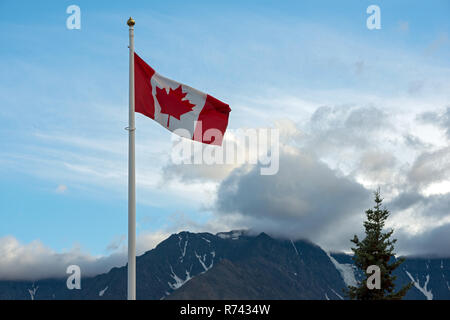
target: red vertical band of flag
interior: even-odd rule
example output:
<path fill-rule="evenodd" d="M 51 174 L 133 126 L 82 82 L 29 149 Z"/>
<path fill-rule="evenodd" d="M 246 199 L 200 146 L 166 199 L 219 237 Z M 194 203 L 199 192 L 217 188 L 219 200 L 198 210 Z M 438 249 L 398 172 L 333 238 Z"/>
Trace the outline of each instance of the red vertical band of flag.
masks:
<path fill-rule="evenodd" d="M 155 73 L 155 71 L 147 64 L 135 53 L 134 55 L 135 73 L 135 111 L 154 119 L 154 112 L 155 110 L 151 84 L 150 80 Z"/>

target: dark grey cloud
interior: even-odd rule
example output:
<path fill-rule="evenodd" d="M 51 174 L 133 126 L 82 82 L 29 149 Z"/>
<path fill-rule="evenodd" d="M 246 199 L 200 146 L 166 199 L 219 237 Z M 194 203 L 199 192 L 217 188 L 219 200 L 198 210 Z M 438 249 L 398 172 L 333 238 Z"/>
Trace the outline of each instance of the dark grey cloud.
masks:
<path fill-rule="evenodd" d="M 389 206 L 393 212 L 398 211 L 405 210 L 411 208 L 416 208 L 418 212 L 421 216 L 437 218 L 441 218 L 445 217 L 450 216 L 450 193 L 429 195 L 430 196 L 425 196 L 416 191 L 405 191 L 390 201 Z"/>
<path fill-rule="evenodd" d="M 217 209 L 222 218 L 228 215 L 238 216 L 242 226 L 264 231 L 278 236 L 307 238 L 320 244 L 329 249 L 348 250 L 351 246 L 349 239 L 355 234 L 361 234 L 365 217 L 364 211 L 373 206 L 372 193 L 352 178 L 360 176 L 380 184 L 388 199 L 391 191 L 400 194 L 391 201 L 385 203 L 394 216 L 409 208 L 414 208 L 414 214 L 421 217 L 429 217 L 435 221 L 440 221 L 449 216 L 450 196 L 446 194 L 423 195 L 423 189 L 434 183 L 448 179 L 450 175 L 450 147 L 429 151 L 430 146 L 413 134 L 405 134 L 395 141 L 395 146 L 402 145 L 421 152 L 410 164 L 406 163 L 401 164 L 392 150 L 385 149 L 380 136 L 388 131 L 396 134 L 396 128 L 391 122 L 389 114 L 374 106 L 359 106 L 349 105 L 333 107 L 324 106 L 317 109 L 311 116 L 308 133 L 297 139 L 300 143 L 296 153 L 281 153 L 280 170 L 276 176 L 260 176 L 257 167 L 236 169 L 221 184 L 218 192 Z M 338 171 L 333 170 L 318 159 L 323 155 L 337 154 L 346 148 L 354 153 L 355 168 L 347 177 Z M 423 114 L 423 119 L 430 121 L 437 119 L 439 114 Z M 400 231 L 402 238 L 409 242 L 408 233 Z M 448 250 L 439 251 L 445 255 Z M 430 239 L 434 236 L 430 229 Z"/>
<path fill-rule="evenodd" d="M 397 246 L 397 252 L 400 252 L 404 255 L 414 255 L 429 256 L 450 257 L 450 223 L 449 223 L 427 230 L 420 234 L 413 235 L 399 231 L 394 234 L 398 238 Z"/>
<path fill-rule="evenodd" d="M 420 187 L 424 187 L 434 182 L 439 182 L 448 179 L 450 176 L 450 147 L 448 146 L 431 152 L 423 152 L 417 157 L 407 175 L 408 179 L 412 186 Z"/>
<path fill-rule="evenodd" d="M 416 191 L 405 191 L 396 197 L 389 203 L 389 207 L 394 211 L 401 211 L 409 208 L 419 203 L 423 202 L 427 200 L 428 199 Z"/>
<path fill-rule="evenodd" d="M 423 215 L 427 216 L 440 217 L 444 218 L 450 216 L 450 192 L 445 194 L 440 194 L 434 195 L 427 197 L 426 207 L 422 211 Z M 450 242 L 448 242 L 449 248 L 450 246 Z"/>
<path fill-rule="evenodd" d="M 348 239 L 361 228 L 364 211 L 371 203 L 371 194 L 363 186 L 349 178 L 341 176 L 312 155 L 301 153 L 295 154 L 283 152 L 280 156 L 280 170 L 277 175 L 267 176 L 262 176 L 257 165 L 251 169 L 243 168 L 234 171 L 219 187 L 217 205 L 218 212 L 223 215 L 239 214 L 246 226 L 278 236 L 294 238 L 305 238 L 335 247 L 338 242 L 349 244 Z M 348 224 L 351 221 L 360 221 L 359 225 Z M 326 242 L 333 237 L 334 244 Z"/>

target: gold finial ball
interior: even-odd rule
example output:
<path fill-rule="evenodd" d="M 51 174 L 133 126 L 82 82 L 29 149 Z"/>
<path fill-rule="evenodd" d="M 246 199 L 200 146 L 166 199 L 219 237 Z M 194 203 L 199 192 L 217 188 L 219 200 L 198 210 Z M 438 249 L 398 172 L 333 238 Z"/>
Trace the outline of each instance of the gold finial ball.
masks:
<path fill-rule="evenodd" d="M 130 27 L 135 25 L 135 20 L 131 17 L 130 17 L 127 22 L 128 26 L 130 26 Z"/>

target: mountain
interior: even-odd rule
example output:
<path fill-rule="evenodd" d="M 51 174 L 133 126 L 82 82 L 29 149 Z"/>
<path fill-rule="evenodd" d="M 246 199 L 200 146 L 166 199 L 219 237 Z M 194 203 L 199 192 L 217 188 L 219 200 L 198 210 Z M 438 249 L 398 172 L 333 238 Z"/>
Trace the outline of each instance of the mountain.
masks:
<path fill-rule="evenodd" d="M 361 277 L 352 263 L 351 256 L 339 253 L 328 253 L 309 241 L 301 240 L 295 241 L 275 239 L 264 233 L 252 235 L 241 230 L 215 234 L 182 232 L 172 235 L 156 247 L 137 258 L 137 299 L 327 299 L 335 300 L 344 299 L 343 288 L 350 284 L 355 284 Z M 81 290 L 67 290 L 66 279 L 51 279 L 35 281 L 0 281 L 0 299 L 126 299 L 127 268 L 112 268 L 108 273 L 81 279 Z M 406 299 L 450 299 L 450 259 L 408 258 L 397 271 L 397 285 L 413 281 L 415 285 L 407 295 Z"/>
<path fill-rule="evenodd" d="M 342 295 L 341 290 L 345 285 L 339 273 L 331 262 L 326 253 L 314 244 L 304 241 L 293 242 L 276 240 L 263 233 L 255 237 L 241 236 L 233 241 L 233 233 L 229 234 L 219 234 L 223 237 L 228 236 L 228 242 L 233 244 L 235 248 L 233 255 L 228 255 L 218 262 L 215 267 L 193 279 L 184 286 L 170 295 L 167 299 L 319 299 L 325 299 L 327 295 L 336 297 L 336 293 Z"/>

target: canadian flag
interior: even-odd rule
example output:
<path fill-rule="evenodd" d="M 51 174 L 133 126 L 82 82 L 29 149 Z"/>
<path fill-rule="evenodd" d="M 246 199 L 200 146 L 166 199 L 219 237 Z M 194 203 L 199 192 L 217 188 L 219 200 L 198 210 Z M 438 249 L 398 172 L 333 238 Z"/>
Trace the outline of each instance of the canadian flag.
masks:
<path fill-rule="evenodd" d="M 135 82 L 135 111 L 152 118 L 164 127 L 173 132 L 181 136 L 187 137 L 193 140 L 208 144 L 221 145 L 228 123 L 229 114 L 231 110 L 228 104 L 224 103 L 213 97 L 188 86 L 167 78 L 159 74 L 144 61 L 134 52 Z"/>

